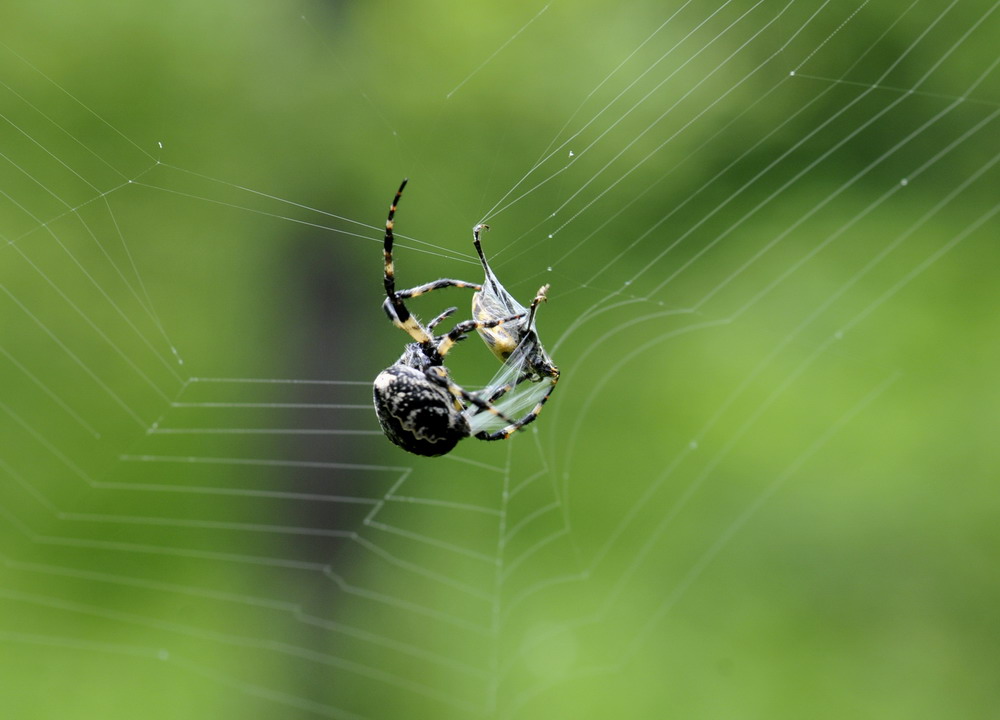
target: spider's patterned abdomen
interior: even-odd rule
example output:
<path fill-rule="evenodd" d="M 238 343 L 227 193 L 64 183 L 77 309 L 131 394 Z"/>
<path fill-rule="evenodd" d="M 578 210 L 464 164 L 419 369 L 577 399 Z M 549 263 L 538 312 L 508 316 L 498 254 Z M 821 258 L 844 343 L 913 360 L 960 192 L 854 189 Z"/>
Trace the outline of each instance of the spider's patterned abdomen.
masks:
<path fill-rule="evenodd" d="M 470 426 L 455 398 L 447 389 L 430 381 L 423 371 L 401 364 L 396 364 L 382 371 L 374 382 L 374 403 L 378 419 L 384 433 L 393 443 L 409 452 L 424 456 L 439 456 L 448 453 L 461 440 L 471 434 Z"/>

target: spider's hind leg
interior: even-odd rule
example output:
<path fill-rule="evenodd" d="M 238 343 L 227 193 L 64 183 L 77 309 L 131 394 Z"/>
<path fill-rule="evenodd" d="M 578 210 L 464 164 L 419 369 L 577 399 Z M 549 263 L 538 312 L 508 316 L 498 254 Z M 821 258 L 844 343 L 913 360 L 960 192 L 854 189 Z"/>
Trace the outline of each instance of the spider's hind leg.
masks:
<path fill-rule="evenodd" d="M 523 373 L 514 383 L 508 383 L 494 390 L 488 399 L 488 402 L 494 403 L 525 381 L 529 380 L 532 376 L 528 373 Z"/>
<path fill-rule="evenodd" d="M 477 407 L 476 414 L 483 412 L 491 414 L 508 423 L 516 423 L 492 405 L 458 385 L 450 378 L 444 368 L 437 366 L 427 369 L 427 374 L 446 388 L 455 398 L 457 403 L 463 401 Z"/>
<path fill-rule="evenodd" d="M 553 392 L 558 381 L 558 374 L 553 376 L 552 383 L 546 393 L 526 415 L 520 419 L 510 423 L 502 429 L 492 433 L 485 431 L 478 432 L 474 436 L 478 439 L 486 441 L 506 440 L 513 434 L 532 422 L 537 418 L 545 404 Z"/>

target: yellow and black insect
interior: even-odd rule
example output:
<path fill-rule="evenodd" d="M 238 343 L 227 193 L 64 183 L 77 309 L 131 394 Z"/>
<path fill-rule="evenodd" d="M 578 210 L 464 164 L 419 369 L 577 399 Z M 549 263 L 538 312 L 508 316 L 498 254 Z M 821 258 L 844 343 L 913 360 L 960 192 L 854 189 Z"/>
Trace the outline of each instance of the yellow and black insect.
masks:
<path fill-rule="evenodd" d="M 489 398 L 492 403 L 524 381 L 538 382 L 549 381 L 548 389 L 523 421 L 522 426 L 535 418 L 553 391 L 560 376 L 560 371 L 546 351 L 538 336 L 536 325 L 536 314 L 539 304 L 545 301 L 549 285 L 544 285 L 539 289 L 528 308 L 520 304 L 499 281 L 489 265 L 481 246 L 481 233 L 490 229 L 487 225 L 479 224 L 473 230 L 473 241 L 485 273 L 485 279 L 481 287 L 473 294 L 472 305 L 473 318 L 482 324 L 477 330 L 487 346 L 503 363 L 519 371 L 514 380 L 494 389 Z M 499 318 L 516 318 L 495 327 L 490 322 Z"/>
<path fill-rule="evenodd" d="M 434 335 L 434 328 L 458 309 L 449 307 L 425 326 L 409 312 L 404 301 L 432 291 L 450 287 L 484 289 L 481 285 L 453 279 L 442 279 L 406 290 L 395 290 L 395 271 L 392 252 L 394 240 L 393 229 L 395 211 L 406 183 L 404 178 L 389 209 L 384 235 L 384 285 L 386 296 L 383 307 L 392 323 L 406 332 L 412 340 L 395 363 L 381 372 L 374 381 L 373 396 L 376 413 L 383 432 L 393 443 L 411 453 L 427 456 L 438 456 L 449 452 L 462 439 L 472 436 L 485 441 L 506 439 L 538 415 L 533 411 L 520 420 L 512 420 L 477 393 L 468 392 L 452 380 L 443 362 L 447 353 L 471 331 L 493 330 L 524 319 L 526 311 L 493 316 L 483 320 L 472 319 L 458 323 L 446 334 Z M 480 424 L 475 420 L 481 413 L 503 421 L 505 427 L 494 432 L 472 429 Z M 497 392 L 490 386 L 487 395 L 497 399 L 510 388 L 502 388 Z"/>

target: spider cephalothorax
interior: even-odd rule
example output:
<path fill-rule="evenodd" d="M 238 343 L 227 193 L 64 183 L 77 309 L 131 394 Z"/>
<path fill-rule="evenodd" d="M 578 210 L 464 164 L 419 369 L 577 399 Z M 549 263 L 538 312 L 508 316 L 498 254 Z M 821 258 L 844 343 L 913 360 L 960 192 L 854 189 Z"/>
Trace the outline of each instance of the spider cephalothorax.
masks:
<path fill-rule="evenodd" d="M 444 365 L 446 354 L 471 331 L 500 328 L 504 324 L 520 320 L 525 316 L 523 311 L 457 323 L 447 334 L 433 335 L 434 328 L 456 310 L 450 307 L 424 326 L 407 309 L 404 300 L 435 290 L 451 287 L 482 289 L 480 285 L 452 279 L 442 279 L 406 290 L 396 290 L 393 257 L 393 221 L 396 208 L 406 183 L 404 179 L 398 190 L 388 213 L 384 242 L 384 284 L 386 295 L 384 309 L 392 322 L 407 333 L 412 339 L 397 362 L 380 373 L 375 380 L 373 391 L 375 410 L 383 432 L 394 444 L 417 455 L 435 456 L 447 453 L 463 438 L 473 436 L 482 440 L 498 440 L 507 438 L 537 416 L 535 409 L 519 421 L 511 420 L 490 403 L 510 388 L 491 390 L 489 401 L 465 390 L 453 381 Z M 501 430 L 473 432 L 468 419 L 481 413 L 488 413 L 507 423 Z"/>

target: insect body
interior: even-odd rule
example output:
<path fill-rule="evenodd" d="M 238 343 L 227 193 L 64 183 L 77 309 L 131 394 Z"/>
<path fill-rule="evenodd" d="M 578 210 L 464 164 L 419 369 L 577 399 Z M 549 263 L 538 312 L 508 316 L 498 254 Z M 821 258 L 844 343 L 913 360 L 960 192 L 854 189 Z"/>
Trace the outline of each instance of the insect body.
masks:
<path fill-rule="evenodd" d="M 560 376 L 560 371 L 541 344 L 536 327 L 536 314 L 539 304 L 545 301 L 549 285 L 544 285 L 538 290 L 528 309 L 520 304 L 497 279 L 488 262 L 482 249 L 480 235 L 488 226 L 480 224 L 473 229 L 474 243 L 485 273 L 485 279 L 481 287 L 473 294 L 472 305 L 473 318 L 484 324 L 477 330 L 487 346 L 501 361 L 520 368 L 520 373 L 516 381 L 497 389 L 490 397 L 491 402 L 496 400 L 509 390 L 524 381 L 539 382 L 547 378 L 551 381 L 548 391 L 541 399 L 532 411 L 536 417 L 552 392 Z M 520 315 L 519 319 L 494 327 L 489 326 L 491 319 Z"/>
<path fill-rule="evenodd" d="M 412 338 L 400 358 L 376 377 L 373 389 L 374 407 L 383 432 L 396 445 L 412 453 L 427 456 L 438 456 L 449 452 L 462 438 L 474 436 L 482 440 L 503 440 L 535 418 L 532 414 L 519 421 L 511 420 L 487 401 L 463 389 L 452 380 L 444 363 L 447 353 L 472 330 L 492 330 L 524 318 L 524 313 L 511 313 L 457 323 L 447 334 L 434 335 L 435 327 L 457 309 L 448 308 L 424 327 L 410 312 L 403 301 L 436 290 L 451 287 L 481 289 L 480 285 L 452 279 L 442 279 L 406 290 L 395 290 L 395 271 L 392 252 L 394 240 L 393 229 L 395 211 L 406 183 L 404 179 L 396 194 L 387 217 L 384 242 L 384 285 L 386 296 L 383 306 L 390 320 Z M 507 424 L 496 432 L 473 431 L 470 419 L 486 412 Z"/>

